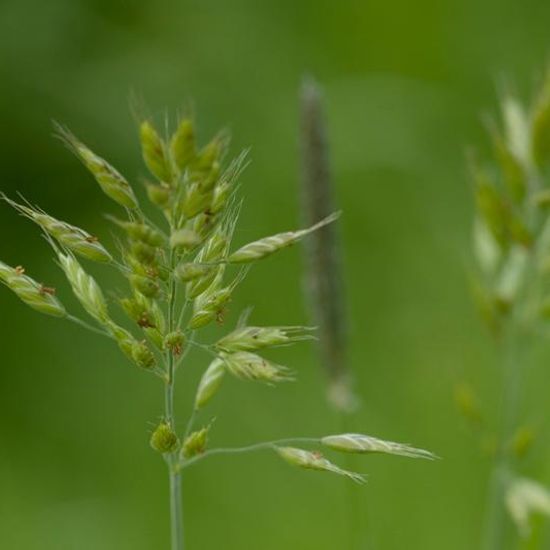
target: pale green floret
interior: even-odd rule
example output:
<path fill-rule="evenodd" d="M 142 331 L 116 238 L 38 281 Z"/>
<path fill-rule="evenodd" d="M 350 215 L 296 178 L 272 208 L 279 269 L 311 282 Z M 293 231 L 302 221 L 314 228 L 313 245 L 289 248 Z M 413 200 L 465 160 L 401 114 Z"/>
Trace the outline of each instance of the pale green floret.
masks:
<path fill-rule="evenodd" d="M 251 351 L 267 347 L 282 346 L 305 340 L 309 340 L 313 339 L 313 335 L 306 333 L 314 329 L 299 326 L 279 327 L 261 327 L 247 326 L 235 329 L 234 331 L 220 339 L 215 345 L 217 349 L 227 352 L 244 351 Z"/>
<path fill-rule="evenodd" d="M 57 317 L 65 317 L 67 314 L 65 308 L 55 296 L 55 290 L 39 283 L 27 276 L 22 268 L 12 268 L 4 263 L 0 262 L 0 280 L 22 300 L 22 301 L 35 310 L 45 314 Z"/>
<path fill-rule="evenodd" d="M 347 477 L 357 483 L 361 484 L 365 483 L 364 477 L 357 473 L 343 469 L 332 463 L 317 452 L 312 452 L 297 448 L 289 447 L 275 447 L 276 452 L 287 462 L 292 465 L 305 469 L 330 472 Z"/>
<path fill-rule="evenodd" d="M 137 209 L 139 204 L 131 187 L 125 178 L 112 166 L 102 158 L 97 155 L 81 142 L 70 132 L 62 127 L 58 126 L 58 131 L 61 137 L 69 147 L 79 158 L 92 174 L 103 191 L 106 195 L 119 204 L 130 209 Z"/>
<path fill-rule="evenodd" d="M 344 452 L 364 454 L 371 453 L 380 453 L 398 455 L 413 458 L 421 458 L 431 460 L 438 458 L 432 453 L 425 450 L 412 447 L 404 444 L 388 441 L 365 435 L 359 434 L 340 434 L 322 438 L 321 443 L 326 446 L 335 450 Z"/>
<path fill-rule="evenodd" d="M 56 239 L 59 243 L 75 253 L 90 260 L 107 263 L 111 262 L 113 259 L 110 253 L 99 243 L 98 239 L 81 229 L 62 221 L 56 219 L 40 211 L 30 207 L 19 204 L 3 195 L 2 198 L 18 211 L 41 227 L 47 234 Z"/>
<path fill-rule="evenodd" d="M 224 361 L 216 357 L 211 363 L 201 378 L 197 391 L 195 399 L 195 409 L 198 410 L 206 405 L 217 392 L 221 385 L 226 370 Z"/>
<path fill-rule="evenodd" d="M 227 260 L 230 263 L 246 263 L 255 261 L 267 257 L 276 252 L 292 245 L 311 233 L 334 221 L 339 217 L 339 213 L 335 213 L 322 220 L 309 228 L 300 230 L 281 233 L 258 240 L 245 245 L 230 255 Z"/>
<path fill-rule="evenodd" d="M 100 323 L 105 324 L 110 322 L 108 313 L 107 304 L 101 289 L 93 277 L 86 272 L 79 263 L 74 256 L 57 251 L 57 255 L 61 266 L 67 278 L 76 297 L 87 312 Z"/>
<path fill-rule="evenodd" d="M 228 371 L 236 377 L 242 379 L 252 380 L 269 383 L 274 383 L 293 380 L 290 370 L 286 367 L 279 365 L 267 360 L 256 354 L 244 351 L 228 354 L 223 352 L 220 356 L 225 363 Z"/>

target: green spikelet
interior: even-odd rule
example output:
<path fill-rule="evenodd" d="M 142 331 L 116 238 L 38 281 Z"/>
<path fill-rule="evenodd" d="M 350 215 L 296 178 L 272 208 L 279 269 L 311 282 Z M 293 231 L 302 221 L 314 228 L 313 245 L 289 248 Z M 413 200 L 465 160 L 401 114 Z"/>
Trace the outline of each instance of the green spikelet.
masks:
<path fill-rule="evenodd" d="M 156 178 L 162 182 L 170 183 L 172 179 L 172 172 L 170 164 L 170 160 L 167 151 L 166 145 L 152 124 L 148 120 L 144 120 L 140 126 L 140 135 L 143 158 L 149 170 Z"/>
<path fill-rule="evenodd" d="M 57 251 L 59 262 L 68 280 L 75 295 L 88 314 L 102 324 L 107 325 L 110 321 L 106 300 L 101 289 L 93 277 L 86 272 L 72 254 L 67 254 Z"/>
<path fill-rule="evenodd" d="M 67 145 L 90 171 L 105 194 L 122 206 L 132 209 L 138 209 L 138 203 L 134 193 L 131 187 L 125 178 L 113 167 L 106 161 L 97 155 L 81 142 L 68 130 L 58 125 L 57 130 L 60 136 Z"/>
<path fill-rule="evenodd" d="M 22 301 L 35 310 L 45 314 L 57 317 L 65 317 L 66 313 L 65 308 L 55 296 L 55 290 L 39 283 L 24 274 L 24 269 L 20 267 L 13 268 L 0 261 L 0 281 L 17 295 Z"/>
<path fill-rule="evenodd" d="M 195 399 L 195 409 L 198 410 L 205 406 L 219 390 L 225 373 L 225 364 L 223 360 L 216 357 L 211 363 L 201 378 L 197 391 Z"/>
<path fill-rule="evenodd" d="M 105 249 L 97 239 L 85 231 L 28 206 L 21 205 L 11 200 L 4 195 L 0 195 L 8 203 L 26 217 L 30 219 L 42 228 L 47 234 L 56 239 L 59 243 L 75 253 L 87 259 L 99 262 L 108 263 L 112 261 L 112 257 L 109 252 Z"/>
<path fill-rule="evenodd" d="M 292 231 L 281 233 L 258 240 L 245 245 L 230 255 L 227 261 L 230 263 L 247 263 L 262 259 L 269 256 L 278 251 L 288 247 L 294 244 L 309 234 L 334 221 L 339 217 L 339 213 L 335 213 L 307 229 Z"/>

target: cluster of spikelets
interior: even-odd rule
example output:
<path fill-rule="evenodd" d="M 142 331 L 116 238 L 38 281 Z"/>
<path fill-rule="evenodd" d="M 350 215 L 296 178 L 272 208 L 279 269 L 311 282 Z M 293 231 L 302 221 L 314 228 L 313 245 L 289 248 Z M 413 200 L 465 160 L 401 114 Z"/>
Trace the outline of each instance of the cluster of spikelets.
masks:
<path fill-rule="evenodd" d="M 195 332 L 215 322 L 222 323 L 228 302 L 251 264 L 293 244 L 336 218 L 333 214 L 309 228 L 281 233 L 252 242 L 234 251 L 231 245 L 239 210 L 235 195 L 237 180 L 246 162 L 246 151 L 227 164 L 228 137 L 222 132 L 201 148 L 197 146 L 193 122 L 183 118 L 169 138 L 163 138 L 148 119 L 140 124 L 140 133 L 143 159 L 155 181 L 146 183 L 147 197 L 164 219 L 165 230 L 150 220 L 144 212 L 132 187 L 118 171 L 64 128 L 58 127 L 59 135 L 92 175 L 103 192 L 121 207 L 122 217 L 109 217 L 126 237 L 117 260 L 96 237 L 79 228 L 55 218 L 29 204 L 19 204 L 4 196 L 5 200 L 41 228 L 51 246 L 75 296 L 101 332 L 115 340 L 124 354 L 136 365 L 158 375 L 168 384 L 173 384 L 175 368 L 179 365 L 188 346 L 193 345 Z M 243 315 L 236 328 L 206 348 L 215 356 L 202 376 L 196 394 L 194 408 L 199 411 L 216 394 L 226 373 L 240 379 L 255 380 L 271 384 L 293 378 L 289 370 L 260 356 L 261 350 L 270 347 L 283 346 L 311 338 L 310 328 L 297 326 L 256 327 L 247 325 L 247 316 Z M 12 268 L 0 262 L 0 280 L 28 305 L 43 313 L 83 323 L 76 317 L 69 314 L 56 296 L 55 290 L 31 279 L 21 267 Z M 152 433 L 151 444 L 156 451 L 175 457 L 178 464 L 205 453 L 209 426 L 179 438 L 172 418 L 165 418 Z M 82 265 L 80 259 L 102 263 L 119 271 L 127 279 L 129 292 L 117 300 L 133 325 L 132 331 L 115 322 L 101 287 Z M 432 458 L 427 452 L 358 435 L 327 437 L 321 443 L 335 449 L 353 452 L 383 452 L 415 457 Z M 357 475 L 340 469 L 316 453 L 286 447 L 278 449 L 279 454 L 288 461 L 301 467 L 335 472 L 360 480 Z"/>
<path fill-rule="evenodd" d="M 491 122 L 489 128 L 493 146 L 494 162 L 484 164 L 472 158 L 471 166 L 476 200 L 476 215 L 474 227 L 474 243 L 478 272 L 475 283 L 475 292 L 481 312 L 492 330 L 498 333 L 505 327 L 509 319 L 514 318 L 527 326 L 532 326 L 550 314 L 550 261 L 550 220 L 549 216 L 550 190 L 546 183 L 550 167 L 550 72 L 528 108 L 512 95 L 506 95 L 502 101 L 502 124 Z"/>
<path fill-rule="evenodd" d="M 472 157 L 471 168 L 476 200 L 476 212 L 473 235 L 477 274 L 473 280 L 474 292 L 480 311 L 492 332 L 502 340 L 546 330 L 545 323 L 550 317 L 550 189 L 547 182 L 550 175 L 550 70 L 530 103 L 527 107 L 510 93 L 502 98 L 500 125 L 491 121 L 489 131 L 492 140 L 493 162 L 482 163 Z M 550 492 L 537 482 L 511 475 L 506 488 L 506 505 L 521 534 L 527 536 L 529 520 L 534 511 L 550 516 Z M 491 450 L 495 453 L 497 444 L 502 447 L 501 452 L 516 459 L 522 458 L 533 441 L 533 431 L 521 426 L 508 442 L 493 442 Z M 457 402 L 464 416 L 473 424 L 479 427 L 483 425 L 481 414 L 468 387 L 460 387 L 456 393 Z"/>

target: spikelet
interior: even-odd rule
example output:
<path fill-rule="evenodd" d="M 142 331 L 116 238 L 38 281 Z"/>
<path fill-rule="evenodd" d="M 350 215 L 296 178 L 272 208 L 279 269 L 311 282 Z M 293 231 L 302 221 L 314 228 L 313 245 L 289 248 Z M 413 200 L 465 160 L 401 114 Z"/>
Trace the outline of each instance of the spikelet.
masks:
<path fill-rule="evenodd" d="M 75 253 L 90 260 L 107 263 L 112 261 L 112 257 L 108 251 L 99 243 L 98 239 L 92 236 L 85 231 L 79 228 L 57 219 L 45 213 L 30 207 L 16 203 L 1 193 L 0 196 L 13 207 L 26 217 L 33 221 L 43 229 L 47 234 L 56 239 L 59 243 Z"/>
<path fill-rule="evenodd" d="M 179 445 L 179 440 L 169 424 L 165 422 L 161 422 L 154 431 L 150 440 L 150 444 L 153 449 L 162 454 L 169 453 L 176 451 Z"/>
<path fill-rule="evenodd" d="M 338 451 L 361 454 L 374 453 L 380 453 L 398 455 L 413 458 L 422 458 L 432 460 L 438 458 L 432 453 L 425 450 L 412 447 L 404 444 L 388 441 L 365 435 L 352 433 L 327 436 L 321 439 L 321 443 L 330 448 Z"/>
<path fill-rule="evenodd" d="M 189 282 L 196 279 L 201 278 L 208 274 L 212 271 L 212 266 L 196 263 L 185 262 L 178 265 L 175 270 L 175 275 L 177 279 L 181 282 Z"/>
<path fill-rule="evenodd" d="M 230 263 L 246 263 L 251 262 L 265 258 L 278 251 L 288 247 L 296 243 L 309 234 L 336 220 L 339 216 L 339 213 L 335 213 L 308 228 L 300 230 L 281 233 L 258 240 L 245 245 L 230 255 L 227 260 Z"/>
<path fill-rule="evenodd" d="M 66 144 L 76 155 L 88 169 L 97 181 L 104 193 L 117 203 L 131 209 L 137 209 L 139 204 L 131 187 L 125 178 L 113 167 L 106 161 L 97 155 L 75 137 L 69 130 L 57 125 L 57 130 L 59 135 Z"/>
<path fill-rule="evenodd" d="M 236 329 L 219 340 L 215 345 L 218 350 L 230 353 L 238 351 L 251 351 L 267 347 L 283 346 L 305 340 L 315 339 L 308 331 L 314 330 L 308 327 L 296 326 L 264 327 L 246 326 Z"/>
<path fill-rule="evenodd" d="M 119 220 L 118 218 L 111 216 L 107 216 L 108 219 L 123 229 L 131 240 L 138 241 L 143 243 L 152 247 L 162 247 L 165 243 L 165 239 L 161 232 L 147 223 L 142 221 L 131 221 Z"/>
<path fill-rule="evenodd" d="M 140 126 L 140 135 L 143 158 L 149 170 L 156 178 L 162 182 L 170 183 L 172 179 L 172 171 L 166 145 L 152 124 L 148 120 L 144 120 Z"/>
<path fill-rule="evenodd" d="M 195 300 L 194 305 L 193 314 L 188 324 L 188 328 L 195 330 L 203 327 L 215 320 L 222 322 L 225 309 L 227 304 L 230 300 L 234 290 L 246 275 L 246 270 L 242 270 L 236 278 L 227 286 L 220 288 L 222 280 L 222 276 L 221 272 L 207 290 L 203 293 Z"/>
<path fill-rule="evenodd" d="M 357 473 L 342 469 L 325 458 L 318 452 L 312 452 L 297 448 L 289 447 L 275 447 L 276 452 L 287 462 L 292 465 L 300 468 L 321 471 L 325 471 L 334 473 L 338 475 L 344 476 L 359 484 L 365 483 L 364 477 Z"/>
<path fill-rule="evenodd" d="M 208 440 L 208 436 L 210 425 L 205 427 L 190 434 L 184 441 L 181 451 L 181 455 L 183 459 L 188 459 L 204 453 L 206 449 Z"/>
<path fill-rule="evenodd" d="M 188 119 L 182 119 L 179 124 L 170 141 L 170 152 L 175 165 L 182 172 L 186 169 L 195 158 L 196 152 L 195 133 L 192 120 Z"/>
<path fill-rule="evenodd" d="M 86 272 L 72 254 L 65 254 L 57 249 L 57 254 L 61 268 L 62 268 L 69 282 L 73 292 L 88 314 L 102 324 L 107 324 L 110 320 L 107 305 L 102 291 L 95 279 Z"/>
<path fill-rule="evenodd" d="M 55 290 L 41 284 L 24 274 L 24 269 L 20 267 L 13 268 L 0 261 L 0 281 L 17 295 L 22 301 L 35 310 L 45 314 L 57 317 L 65 317 L 66 313 L 65 308 L 55 296 Z"/>
<path fill-rule="evenodd" d="M 205 406 L 220 388 L 225 372 L 225 364 L 223 360 L 219 358 L 215 358 L 204 373 L 199 383 L 195 398 L 195 410 L 198 410 Z"/>
<path fill-rule="evenodd" d="M 269 383 L 274 383 L 294 380 L 288 368 L 269 361 L 254 353 L 244 351 L 229 354 L 225 353 L 220 354 L 220 357 L 224 362 L 228 371 L 237 378 L 257 381 Z"/>

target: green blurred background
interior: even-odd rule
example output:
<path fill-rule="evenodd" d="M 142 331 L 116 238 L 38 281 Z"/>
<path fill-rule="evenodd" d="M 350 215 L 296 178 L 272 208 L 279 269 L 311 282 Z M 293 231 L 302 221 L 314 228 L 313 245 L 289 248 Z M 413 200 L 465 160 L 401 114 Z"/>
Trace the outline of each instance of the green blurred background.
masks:
<path fill-rule="evenodd" d="M 354 430 L 413 443 L 437 452 L 445 460 L 433 463 L 378 457 L 351 461 L 370 478 L 366 488 L 350 487 L 346 480 L 292 469 L 269 453 L 210 459 L 189 471 L 184 480 L 187 541 L 191 549 L 349 549 L 349 493 L 358 506 L 355 512 L 377 549 L 465 550 L 478 547 L 489 464 L 453 405 L 453 385 L 464 380 L 476 387 L 490 422 L 496 408 L 499 377 L 490 343 L 470 300 L 466 274 L 472 206 L 463 162 L 466 145 L 486 148 L 479 115 L 494 111 L 497 86 L 509 80 L 527 92 L 547 61 L 550 3 L 542 0 L 371 1 L 133 0 L 0 0 L 0 137 L 1 189 L 14 197 L 17 190 L 55 216 L 83 226 L 112 243 L 101 213 L 116 211 L 75 158 L 52 136 L 52 119 L 62 121 L 135 182 L 145 175 L 128 101 L 132 92 L 144 97 L 158 118 L 193 104 L 204 140 L 221 125 L 232 129 L 234 150 L 251 145 L 253 162 L 242 178 L 246 200 L 237 239 L 242 242 L 299 224 L 298 199 L 297 93 L 303 73 L 313 73 L 324 86 L 343 237 L 350 320 L 351 360 L 363 406 L 350 423 Z M 32 312 L 7 291 L 0 288 L 0 548 L 19 550 L 144 550 L 168 548 L 167 478 L 163 462 L 148 448 L 148 433 L 161 412 L 161 385 L 127 365 L 114 346 L 77 328 Z M 320 435 L 340 430 L 340 421 L 324 401 L 325 380 L 312 346 L 305 345 L 272 355 L 298 370 L 299 382 L 274 389 L 230 380 L 203 418 L 217 417 L 211 443 L 232 446 L 290 435 Z M 300 249 L 296 248 L 256 267 L 233 301 L 232 314 L 253 303 L 255 323 L 307 323 L 302 294 Z M 33 277 L 57 286 L 63 301 L 76 307 L 37 229 L 0 204 L 0 258 L 13 265 L 23 264 Z M 549 434 L 542 403 L 547 382 L 542 349 L 538 369 L 532 369 L 525 419 L 538 427 L 541 443 Z M 181 420 L 207 357 L 195 353 L 181 380 L 177 403 Z M 524 464 L 525 472 L 549 482 L 550 470 L 541 444 Z M 103 277 L 105 285 L 123 286 Z"/>

